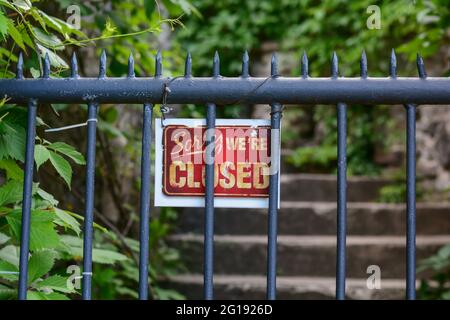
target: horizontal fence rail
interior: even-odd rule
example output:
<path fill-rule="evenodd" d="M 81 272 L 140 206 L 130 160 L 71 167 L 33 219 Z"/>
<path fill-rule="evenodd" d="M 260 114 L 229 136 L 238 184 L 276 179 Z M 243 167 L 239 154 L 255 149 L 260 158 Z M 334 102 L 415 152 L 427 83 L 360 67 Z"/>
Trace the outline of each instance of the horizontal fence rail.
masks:
<path fill-rule="evenodd" d="M 29 99 L 36 99 L 43 103 L 87 103 L 93 101 L 100 103 L 161 103 L 165 94 L 164 88 L 170 84 L 170 94 L 167 98 L 167 103 L 193 103 L 206 104 L 212 102 L 221 105 L 241 103 L 264 104 L 280 103 L 285 104 L 334 104 L 340 101 L 359 104 L 450 104 L 450 79 L 441 77 L 427 77 L 422 59 L 418 54 L 417 63 L 419 74 L 418 78 L 397 77 L 397 59 L 392 51 L 390 62 L 390 76 L 383 78 L 372 78 L 368 76 L 367 61 L 364 51 L 361 58 L 360 77 L 346 78 L 332 73 L 331 78 L 311 78 L 308 74 L 309 67 L 306 53 L 302 56 L 300 77 L 282 77 L 276 73 L 266 78 L 250 77 L 248 69 L 248 53 L 243 55 L 242 72 L 240 77 L 225 77 L 218 75 L 210 77 L 192 77 L 192 60 L 189 53 L 186 59 L 186 67 L 184 76 L 170 78 L 162 77 L 162 58 L 159 52 L 156 61 L 155 76 L 151 78 L 136 78 L 134 72 L 134 60 L 130 55 L 128 77 L 118 78 L 106 78 L 106 55 L 104 51 L 100 59 L 99 78 L 81 78 L 78 74 L 78 67 L 75 54 L 72 59 L 70 78 L 49 78 L 49 64 L 44 64 L 44 70 L 41 79 L 23 79 L 23 59 L 20 55 L 16 79 L 0 79 L 0 96 L 8 96 L 13 103 L 27 103 Z"/>
<path fill-rule="evenodd" d="M 42 75 L 40 79 L 25 79 L 23 73 L 23 56 L 19 56 L 16 79 L 0 79 L 0 97 L 8 97 L 8 102 L 28 105 L 28 115 L 20 256 L 19 299 L 26 299 L 30 227 L 31 195 L 36 117 L 36 110 L 39 103 L 80 103 L 88 106 L 87 128 L 88 132 L 86 179 L 86 202 L 84 230 L 83 299 L 91 299 L 92 261 L 92 244 L 94 213 L 95 137 L 98 108 L 107 103 L 125 104 L 143 104 L 142 160 L 141 167 L 142 184 L 140 206 L 140 224 L 139 299 L 148 299 L 149 220 L 150 216 L 150 153 L 151 149 L 153 106 L 158 103 L 197 103 L 207 106 L 207 128 L 214 128 L 216 120 L 216 106 L 235 104 L 269 104 L 271 108 L 271 129 L 279 129 L 282 115 L 282 106 L 286 104 L 328 104 L 337 106 L 338 128 L 338 186 L 336 285 L 336 299 L 345 299 L 346 261 L 346 218 L 347 210 L 346 175 L 347 110 L 353 104 L 405 104 L 407 119 L 407 192 L 406 277 L 407 289 L 406 298 L 415 299 L 416 220 L 415 165 L 415 126 L 417 106 L 421 104 L 450 104 L 450 78 L 428 78 L 422 58 L 417 56 L 418 77 L 404 78 L 397 76 L 397 59 L 393 50 L 390 59 L 389 78 L 372 78 L 368 76 L 367 58 L 363 51 L 360 63 L 360 77 L 344 78 L 339 76 L 337 54 L 331 57 L 331 78 L 311 78 L 308 74 L 309 66 L 306 54 L 301 58 L 301 76 L 288 78 L 279 76 L 276 55 L 271 60 L 271 75 L 266 78 L 249 76 L 249 54 L 243 54 L 241 75 L 237 77 L 224 77 L 220 75 L 220 63 L 218 54 L 214 55 L 212 77 L 192 77 L 192 56 L 187 55 L 184 75 L 173 78 L 163 77 L 161 52 L 157 54 L 155 61 L 155 76 L 150 78 L 135 78 L 133 56 L 129 57 L 127 77 L 121 78 L 108 78 L 106 72 L 106 52 L 101 53 L 98 78 L 79 78 L 76 56 L 72 56 L 70 78 L 50 78 L 50 61 L 47 54 L 44 60 Z M 214 185 L 214 157 L 206 165 L 205 219 L 204 242 L 204 299 L 214 299 Z M 276 170 L 270 177 L 267 260 L 267 299 L 276 299 L 276 271 L 279 163 L 276 159 Z M 214 145 L 216 137 L 212 134 L 207 136 L 207 145 Z M 279 137 L 274 140 L 279 148 Z"/>
<path fill-rule="evenodd" d="M 182 78 L 113 78 L 99 79 L 95 78 L 67 79 L 48 79 L 0 80 L 0 97 L 8 96 L 13 103 L 24 103 L 33 98 L 42 103 L 87 103 L 93 101 L 100 103 L 161 103 L 164 95 L 163 87 L 169 84 L 171 91 L 166 102 L 175 104 L 190 103 L 206 104 L 213 100 L 217 105 L 222 105 L 242 103 L 249 104 L 270 104 L 274 103 L 289 104 L 334 104 L 338 101 L 357 104 L 403 104 L 407 101 L 413 104 L 450 104 L 450 78 L 429 78 L 425 79 L 413 78 L 339 78 L 335 79 L 327 78 L 310 78 L 306 79 L 278 77 L 274 78 L 227 78 L 223 77 L 215 78 Z"/>

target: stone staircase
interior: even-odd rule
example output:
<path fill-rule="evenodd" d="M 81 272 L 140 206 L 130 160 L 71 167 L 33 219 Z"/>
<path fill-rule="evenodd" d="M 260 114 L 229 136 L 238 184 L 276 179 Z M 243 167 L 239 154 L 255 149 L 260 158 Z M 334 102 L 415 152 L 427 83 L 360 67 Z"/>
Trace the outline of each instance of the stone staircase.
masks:
<path fill-rule="evenodd" d="M 281 177 L 281 205 L 278 222 L 278 266 L 277 289 L 279 299 L 333 299 L 335 290 L 336 230 L 336 177 L 331 175 L 287 174 Z M 347 295 L 349 299 L 400 299 L 404 297 L 405 285 L 405 205 L 375 203 L 380 188 L 389 181 L 362 177 L 348 179 L 347 285 Z M 266 280 L 267 210 L 251 209 L 215 209 L 215 299 L 265 299 Z M 180 291 L 189 299 L 201 299 L 203 282 L 203 209 L 191 208 L 180 212 L 176 234 L 170 238 L 171 246 L 178 248 L 187 270 L 186 274 L 174 276 L 166 286 Z M 437 204 L 417 203 L 417 260 L 427 257 L 443 245 L 450 243 L 450 204 L 445 203 Z M 381 289 L 368 289 L 366 284 L 368 265 L 378 265 L 381 269 Z"/>

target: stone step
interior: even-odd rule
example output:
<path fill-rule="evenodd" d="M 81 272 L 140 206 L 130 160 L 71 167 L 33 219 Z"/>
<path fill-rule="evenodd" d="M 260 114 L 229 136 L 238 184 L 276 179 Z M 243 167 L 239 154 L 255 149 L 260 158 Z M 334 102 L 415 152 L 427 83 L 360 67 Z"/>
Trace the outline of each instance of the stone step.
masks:
<path fill-rule="evenodd" d="M 337 184 L 336 175 L 322 174 L 281 174 L 280 181 L 281 200 L 286 201 L 336 201 L 337 197 Z M 367 202 L 376 201 L 379 197 L 379 191 L 381 187 L 388 185 L 391 181 L 383 178 L 367 177 L 348 177 L 348 188 L 347 194 L 349 202 Z"/>
<path fill-rule="evenodd" d="M 285 202 L 281 203 L 278 221 L 278 230 L 280 235 L 336 235 L 336 204 L 332 202 Z M 348 203 L 347 221 L 348 235 L 404 235 L 406 231 L 406 207 L 402 204 L 358 203 Z M 257 209 L 219 209 L 215 209 L 215 234 L 255 235 L 267 235 L 267 210 Z M 418 235 L 450 234 L 450 203 L 417 203 L 417 231 Z M 194 233 L 203 234 L 203 222 L 204 208 L 189 208 L 179 213 L 177 228 L 179 233 Z"/>
<path fill-rule="evenodd" d="M 335 277 L 336 241 L 334 236 L 284 236 L 278 236 L 278 251 L 277 255 L 278 269 L 278 274 L 284 276 L 304 276 Z M 406 258 L 405 245 L 406 241 L 405 237 L 395 236 L 347 236 L 347 276 L 355 278 L 367 278 L 367 266 L 376 265 L 380 267 L 382 278 L 405 278 L 405 264 Z M 215 235 L 215 254 L 214 271 L 218 274 L 264 275 L 266 271 L 266 258 L 267 236 L 260 236 Z M 202 273 L 203 267 L 203 235 L 184 234 L 171 236 L 168 241 L 171 246 L 180 250 L 180 254 L 187 269 L 191 273 Z M 428 257 L 445 244 L 450 244 L 450 236 L 418 236 L 417 241 L 417 261 Z"/>
<path fill-rule="evenodd" d="M 307 277 L 289 277 L 281 276 L 277 278 L 277 299 L 335 299 L 335 278 Z M 214 275 L 214 291 L 215 299 L 223 300 L 232 299 L 265 299 L 266 295 L 266 277 L 255 275 Z M 381 289 L 368 289 L 366 283 L 366 279 L 356 279 L 348 278 L 346 282 L 346 299 L 353 299 L 374 300 L 383 299 L 403 299 L 405 295 L 405 281 L 401 279 L 385 279 L 381 280 Z M 187 274 L 171 277 L 170 281 L 162 284 L 164 288 L 170 289 L 174 289 L 182 293 L 188 299 L 203 299 L 203 276 L 199 274 Z"/>

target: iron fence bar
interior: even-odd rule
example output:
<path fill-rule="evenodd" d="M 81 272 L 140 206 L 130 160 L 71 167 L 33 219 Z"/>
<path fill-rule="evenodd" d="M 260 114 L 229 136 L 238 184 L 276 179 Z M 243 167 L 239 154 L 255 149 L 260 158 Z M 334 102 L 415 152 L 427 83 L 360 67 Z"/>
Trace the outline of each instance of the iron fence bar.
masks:
<path fill-rule="evenodd" d="M 417 107 L 413 104 L 407 104 L 405 105 L 407 117 L 407 201 L 407 226 L 406 245 L 407 249 L 406 274 L 406 298 L 409 300 L 416 300 L 416 119 Z M 427 74 L 423 59 L 418 53 L 417 56 L 416 63 L 420 79 L 427 79 Z"/>
<path fill-rule="evenodd" d="M 268 236 L 267 259 L 267 291 L 266 295 L 268 300 L 276 300 L 276 284 L 277 262 L 277 231 L 278 209 L 278 190 L 279 168 L 278 153 L 271 152 L 271 163 L 272 171 L 270 172 L 269 185 L 269 198 L 268 221 Z M 280 123 L 281 121 L 282 106 L 277 103 L 271 104 L 271 138 L 279 138 Z M 273 55 L 271 65 L 271 76 L 276 78 L 278 72 L 276 55 Z M 272 145 L 278 148 L 279 140 L 275 141 L 271 141 Z"/>
<path fill-rule="evenodd" d="M 150 197 L 151 159 L 152 120 L 153 105 L 149 104 L 144 104 L 143 111 L 143 123 L 142 144 L 141 167 L 141 183 L 140 206 L 140 246 L 139 269 L 139 300 L 148 300 L 148 274 L 149 252 L 149 230 L 150 208 Z"/>
<path fill-rule="evenodd" d="M 98 107 L 98 103 L 89 103 L 88 106 L 87 143 L 86 168 L 85 214 L 84 219 L 84 226 L 83 259 L 82 296 L 83 300 L 91 300 L 92 267 L 92 252 L 93 230 L 94 191 L 95 167 L 96 143 L 97 111 Z"/>
<path fill-rule="evenodd" d="M 206 146 L 207 150 L 206 153 L 205 184 L 205 198 L 204 239 L 204 298 L 207 300 L 213 300 L 213 276 L 214 254 L 214 159 L 215 153 L 214 149 L 215 145 L 215 138 L 213 130 L 215 129 L 216 107 L 214 104 L 207 104 L 207 125 Z"/>
<path fill-rule="evenodd" d="M 337 251 L 336 274 L 336 299 L 341 300 L 345 299 L 346 267 L 346 250 L 347 208 L 347 180 L 346 176 L 347 172 L 346 153 L 347 123 L 347 106 L 342 103 L 337 104 L 338 138 L 338 165 L 337 188 L 338 192 L 337 203 Z"/>
<path fill-rule="evenodd" d="M 278 190 L 279 172 L 279 161 L 278 157 L 279 153 L 272 154 L 271 159 L 272 166 L 274 166 L 274 171 L 271 173 L 269 181 L 269 192 L 268 227 L 267 270 L 267 300 L 276 300 L 276 285 L 277 263 L 277 231 L 278 209 L 278 202 L 279 194 Z M 282 113 L 282 106 L 279 104 L 273 104 L 271 107 L 271 130 L 278 130 L 278 133 L 271 135 L 272 138 L 279 137 L 280 124 Z M 275 148 L 279 148 L 277 142 L 273 141 L 272 143 L 276 143 Z"/>
<path fill-rule="evenodd" d="M 30 232 L 31 216 L 32 194 L 33 179 L 34 159 L 34 155 L 36 128 L 37 100 L 31 99 L 28 104 L 27 119 L 26 141 L 25 164 L 24 173 L 23 196 L 22 210 L 21 227 L 20 257 L 19 262 L 19 273 L 18 296 L 19 300 L 27 300 L 28 267 Z"/>
<path fill-rule="evenodd" d="M 416 296 L 416 189 L 415 185 L 416 181 L 416 139 L 415 133 L 416 121 L 416 106 L 411 104 L 406 104 L 407 122 L 407 235 L 406 246 L 407 250 L 406 287 L 406 298 L 409 300 L 415 300 Z"/>
<path fill-rule="evenodd" d="M 215 148 L 215 137 L 216 115 L 216 105 L 212 103 L 208 103 L 207 106 L 206 128 L 205 173 L 205 206 L 204 229 L 204 296 L 205 300 L 213 300 L 214 296 L 213 274 L 214 258 L 214 192 Z M 213 61 L 213 75 L 214 79 L 220 79 L 220 62 L 218 53 L 216 50 Z"/>
<path fill-rule="evenodd" d="M 347 203 L 347 173 L 346 150 L 347 128 L 347 105 L 343 103 L 337 103 L 337 128 L 338 132 L 337 151 L 338 157 L 337 188 L 337 227 L 336 280 L 336 300 L 345 300 L 346 266 L 346 255 Z M 338 60 L 336 53 L 333 53 L 331 67 L 332 79 L 336 81 L 339 77 Z"/>
<path fill-rule="evenodd" d="M 42 103 L 87 103 L 94 100 L 99 103 L 141 104 L 146 103 L 160 104 L 163 99 L 163 86 L 170 82 L 171 93 L 166 102 L 176 104 L 192 103 L 203 104 L 213 102 L 219 105 L 240 104 L 329 104 L 334 105 L 341 100 L 349 104 L 403 104 L 407 103 L 420 104 L 450 104 L 450 78 L 373 78 L 338 78 L 340 79 L 302 77 L 294 78 L 277 77 L 272 79 L 251 77 L 217 78 L 182 77 L 174 78 L 157 77 L 155 78 L 118 78 L 94 79 L 90 78 L 68 79 L 0 79 L 0 96 L 8 96 L 11 103 L 25 103 L 31 98 L 35 98 Z"/>

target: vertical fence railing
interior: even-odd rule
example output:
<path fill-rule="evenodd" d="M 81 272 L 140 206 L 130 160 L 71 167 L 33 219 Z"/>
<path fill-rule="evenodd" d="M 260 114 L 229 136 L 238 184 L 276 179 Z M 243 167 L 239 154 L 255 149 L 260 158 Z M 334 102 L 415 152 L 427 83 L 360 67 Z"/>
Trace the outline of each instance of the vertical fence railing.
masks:
<path fill-rule="evenodd" d="M 95 176 L 96 141 L 97 113 L 98 107 L 98 103 L 88 103 L 87 135 L 86 169 L 85 208 L 83 235 L 83 261 L 82 284 L 82 296 L 83 300 L 91 300 L 92 272 L 93 231 L 94 211 Z"/>
<path fill-rule="evenodd" d="M 337 197 L 337 233 L 336 278 L 336 299 L 341 300 L 345 299 L 346 269 L 346 250 L 347 208 L 347 188 L 346 173 L 347 175 L 346 152 L 347 126 L 347 106 L 340 102 L 337 106 L 338 138 L 338 156 Z"/>
<path fill-rule="evenodd" d="M 214 183 L 215 133 L 216 106 L 211 103 L 207 105 L 206 150 L 205 167 L 205 205 L 204 228 L 204 298 L 211 301 L 214 297 L 213 273 L 214 271 Z"/>
<path fill-rule="evenodd" d="M 279 140 L 279 133 L 281 120 L 282 106 L 278 103 L 273 103 L 271 106 L 271 140 L 272 138 L 271 144 L 275 146 L 271 150 L 271 170 L 269 180 L 269 197 L 268 220 L 268 235 L 267 258 L 267 289 L 266 296 L 268 300 L 275 300 L 276 298 L 277 257 L 277 237 L 278 203 L 278 192 L 279 170 L 279 154 L 278 149 L 280 141 Z M 275 78 L 278 74 L 278 63 L 276 55 L 273 54 L 271 64 L 271 76 Z"/>
<path fill-rule="evenodd" d="M 148 300 L 148 274 L 149 252 L 149 240 L 150 206 L 150 195 L 151 189 L 150 185 L 151 173 L 151 151 L 152 129 L 152 125 L 153 105 L 146 103 L 143 108 L 143 121 L 142 144 L 141 167 L 141 182 L 140 205 L 140 244 L 139 267 L 139 300 Z"/>
<path fill-rule="evenodd" d="M 406 284 L 406 298 L 413 301 L 416 297 L 416 191 L 415 187 L 416 179 L 416 168 L 415 164 L 416 150 L 415 130 L 416 122 L 416 105 L 406 104 L 407 124 L 407 149 L 406 153 L 407 163 L 407 224 L 406 247 L 407 251 Z"/>
<path fill-rule="evenodd" d="M 28 273 L 28 260 L 29 254 L 30 232 L 31 217 L 32 195 L 34 160 L 34 153 L 36 129 L 37 100 L 31 99 L 28 104 L 26 138 L 25 165 L 22 209 L 21 230 L 20 257 L 19 258 L 19 273 L 18 296 L 18 300 L 27 300 Z"/>
<path fill-rule="evenodd" d="M 214 57 L 212 78 L 192 78 L 192 61 L 189 53 L 186 58 L 184 77 L 162 78 L 162 57 L 159 51 L 155 60 L 155 78 L 145 80 L 135 78 L 133 57 L 129 57 L 127 79 L 116 78 L 106 79 L 106 55 L 103 50 L 100 60 L 98 79 L 79 79 L 77 62 L 74 54 L 71 60 L 70 82 L 50 78 L 50 61 L 47 54 L 44 61 L 41 79 L 23 79 L 23 56 L 19 54 L 16 79 L 0 79 L 2 93 L 9 97 L 13 103 L 28 103 L 27 124 L 19 272 L 18 299 L 27 299 L 28 266 L 31 220 L 34 153 L 37 102 L 88 103 L 86 169 L 86 182 L 83 257 L 82 299 L 91 299 L 92 264 L 92 252 L 96 134 L 98 106 L 102 103 L 143 103 L 142 153 L 141 166 L 139 283 L 139 299 L 148 299 L 148 279 L 151 157 L 152 121 L 153 104 L 165 102 L 164 89 L 171 83 L 171 103 L 191 103 L 206 104 L 207 110 L 206 161 L 204 235 L 204 299 L 213 299 L 214 233 L 214 160 L 216 105 L 234 104 L 238 101 L 250 104 L 271 104 L 271 128 L 273 132 L 279 131 L 283 104 L 330 104 L 337 105 L 338 156 L 337 199 L 336 299 L 345 299 L 346 263 L 346 209 L 347 205 L 346 176 L 347 104 L 404 104 L 406 109 L 407 161 L 407 174 L 406 299 L 415 299 L 416 265 L 416 197 L 415 188 L 416 174 L 415 155 L 416 151 L 415 130 L 417 104 L 450 104 L 450 80 L 446 78 L 427 78 L 422 58 L 418 54 L 417 61 L 419 78 L 397 78 L 397 59 L 393 50 L 390 59 L 390 77 L 374 79 L 368 77 L 366 56 L 363 51 L 360 62 L 361 72 L 359 79 L 339 78 L 337 55 L 333 54 L 331 78 L 308 79 L 308 58 L 304 53 L 301 60 L 301 78 L 279 78 L 276 57 L 272 59 L 271 77 L 267 78 L 252 78 L 249 73 L 249 59 L 246 51 L 243 56 L 241 77 L 223 79 L 220 75 L 220 65 L 218 53 Z M 276 299 L 278 186 L 279 172 L 278 159 L 272 159 L 276 166 L 270 177 L 268 220 L 267 269 L 267 299 Z M 279 145 L 279 136 L 271 142 Z"/>
<path fill-rule="evenodd" d="M 337 201 L 337 235 L 336 258 L 336 299 L 341 300 L 345 300 L 346 268 L 346 254 L 347 204 L 347 174 L 346 151 L 347 127 L 347 105 L 341 102 L 337 103 L 337 130 L 338 134 L 337 145 Z M 332 79 L 339 79 L 338 58 L 335 52 L 333 53 L 331 67 L 332 65 L 331 71 Z"/>

